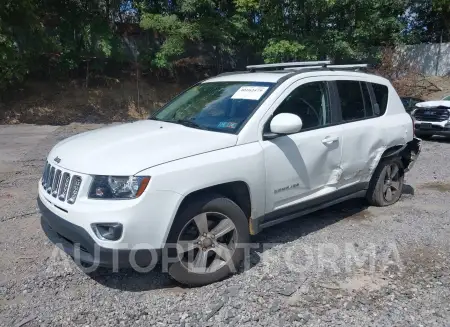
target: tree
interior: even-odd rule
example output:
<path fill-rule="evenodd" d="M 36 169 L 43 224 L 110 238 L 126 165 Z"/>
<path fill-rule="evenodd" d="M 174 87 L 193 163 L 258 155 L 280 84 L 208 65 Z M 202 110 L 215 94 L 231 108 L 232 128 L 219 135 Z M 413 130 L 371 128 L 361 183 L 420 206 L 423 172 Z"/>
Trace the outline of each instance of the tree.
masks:
<path fill-rule="evenodd" d="M 450 0 L 410 0 L 404 15 L 403 14 L 403 19 L 406 23 L 407 29 L 404 38 L 406 43 L 433 42 L 437 43 L 441 41 L 448 42 L 450 41 Z"/>
<path fill-rule="evenodd" d="M 0 10 L 0 90 L 33 75 L 64 78 L 77 71 L 92 59 L 97 64 L 90 67 L 103 74 L 107 63 L 121 62 L 138 63 L 143 67 L 171 70 L 182 62 L 196 61 L 201 65 L 214 65 L 217 70 L 238 68 L 260 61 L 268 62 L 319 59 L 331 59 L 337 61 L 361 61 L 373 55 L 374 50 L 381 46 L 391 46 L 400 43 L 433 42 L 450 41 L 450 0 L 151 0 L 3 0 Z M 118 32 L 118 25 L 137 30 L 143 30 L 132 38 Z M 127 55 L 127 48 L 132 49 L 133 56 Z"/>

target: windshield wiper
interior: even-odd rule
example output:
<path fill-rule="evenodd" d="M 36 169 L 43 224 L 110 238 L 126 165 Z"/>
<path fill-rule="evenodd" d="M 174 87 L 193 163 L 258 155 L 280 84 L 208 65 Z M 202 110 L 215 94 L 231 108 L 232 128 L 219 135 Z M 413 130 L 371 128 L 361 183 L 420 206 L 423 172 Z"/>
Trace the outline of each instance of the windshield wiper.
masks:
<path fill-rule="evenodd" d="M 159 119 L 155 117 L 151 117 L 148 119 L 163 122 L 173 123 L 176 124 L 180 124 L 184 126 L 195 128 L 197 129 L 208 130 L 208 128 L 202 126 L 191 120 L 186 119 L 168 120 Z"/>
<path fill-rule="evenodd" d="M 195 122 L 191 120 L 183 119 L 179 119 L 173 122 L 189 127 L 200 129 L 206 129 L 205 127 L 201 126 Z"/>

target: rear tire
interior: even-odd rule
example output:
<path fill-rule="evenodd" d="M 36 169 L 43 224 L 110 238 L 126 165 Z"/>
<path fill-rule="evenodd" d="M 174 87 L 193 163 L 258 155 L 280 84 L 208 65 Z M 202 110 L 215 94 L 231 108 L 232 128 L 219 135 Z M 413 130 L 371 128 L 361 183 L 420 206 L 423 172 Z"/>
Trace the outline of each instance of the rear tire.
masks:
<path fill-rule="evenodd" d="M 249 243 L 250 239 L 248 220 L 241 208 L 231 200 L 220 195 L 213 194 L 198 197 L 192 201 L 177 215 L 168 238 L 167 244 L 177 244 L 177 250 L 170 253 L 178 261 L 169 265 L 169 274 L 180 283 L 192 286 L 201 286 L 219 281 L 236 272 L 244 258 L 244 249 L 243 244 Z"/>
<path fill-rule="evenodd" d="M 366 197 L 371 205 L 382 207 L 391 205 L 397 202 L 401 198 L 404 181 L 404 168 L 400 158 L 389 158 L 381 161 L 374 173 L 372 177 Z"/>

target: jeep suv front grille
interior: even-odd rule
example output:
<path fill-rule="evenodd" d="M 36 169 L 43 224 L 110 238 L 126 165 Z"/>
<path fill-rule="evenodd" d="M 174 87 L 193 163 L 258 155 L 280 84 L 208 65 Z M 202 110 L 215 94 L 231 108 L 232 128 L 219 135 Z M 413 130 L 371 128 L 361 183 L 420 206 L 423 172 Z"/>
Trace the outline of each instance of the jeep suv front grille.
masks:
<path fill-rule="evenodd" d="M 80 176 L 76 175 L 72 175 L 68 172 L 62 170 L 53 166 L 47 162 L 44 171 L 42 179 L 42 185 L 48 194 L 49 194 L 61 201 L 71 204 L 75 203 L 80 187 L 82 180 Z"/>
<path fill-rule="evenodd" d="M 414 117 L 416 120 L 423 121 L 436 122 L 440 122 L 449 120 L 450 116 L 450 112 L 446 109 L 439 109 L 433 108 L 435 109 L 429 108 L 431 109 L 417 109 L 414 113 Z"/>

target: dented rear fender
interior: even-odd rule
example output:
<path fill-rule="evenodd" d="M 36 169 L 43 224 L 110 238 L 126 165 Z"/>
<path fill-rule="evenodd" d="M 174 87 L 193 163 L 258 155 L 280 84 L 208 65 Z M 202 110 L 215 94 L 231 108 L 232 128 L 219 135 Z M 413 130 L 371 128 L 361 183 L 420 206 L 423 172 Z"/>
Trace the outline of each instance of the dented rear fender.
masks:
<path fill-rule="evenodd" d="M 406 146 L 402 152 L 401 151 L 402 158 L 403 164 L 404 162 L 405 172 L 406 172 L 410 171 L 414 166 L 421 152 L 422 146 L 422 140 L 418 138 L 414 137 L 413 141 L 408 142 Z"/>

